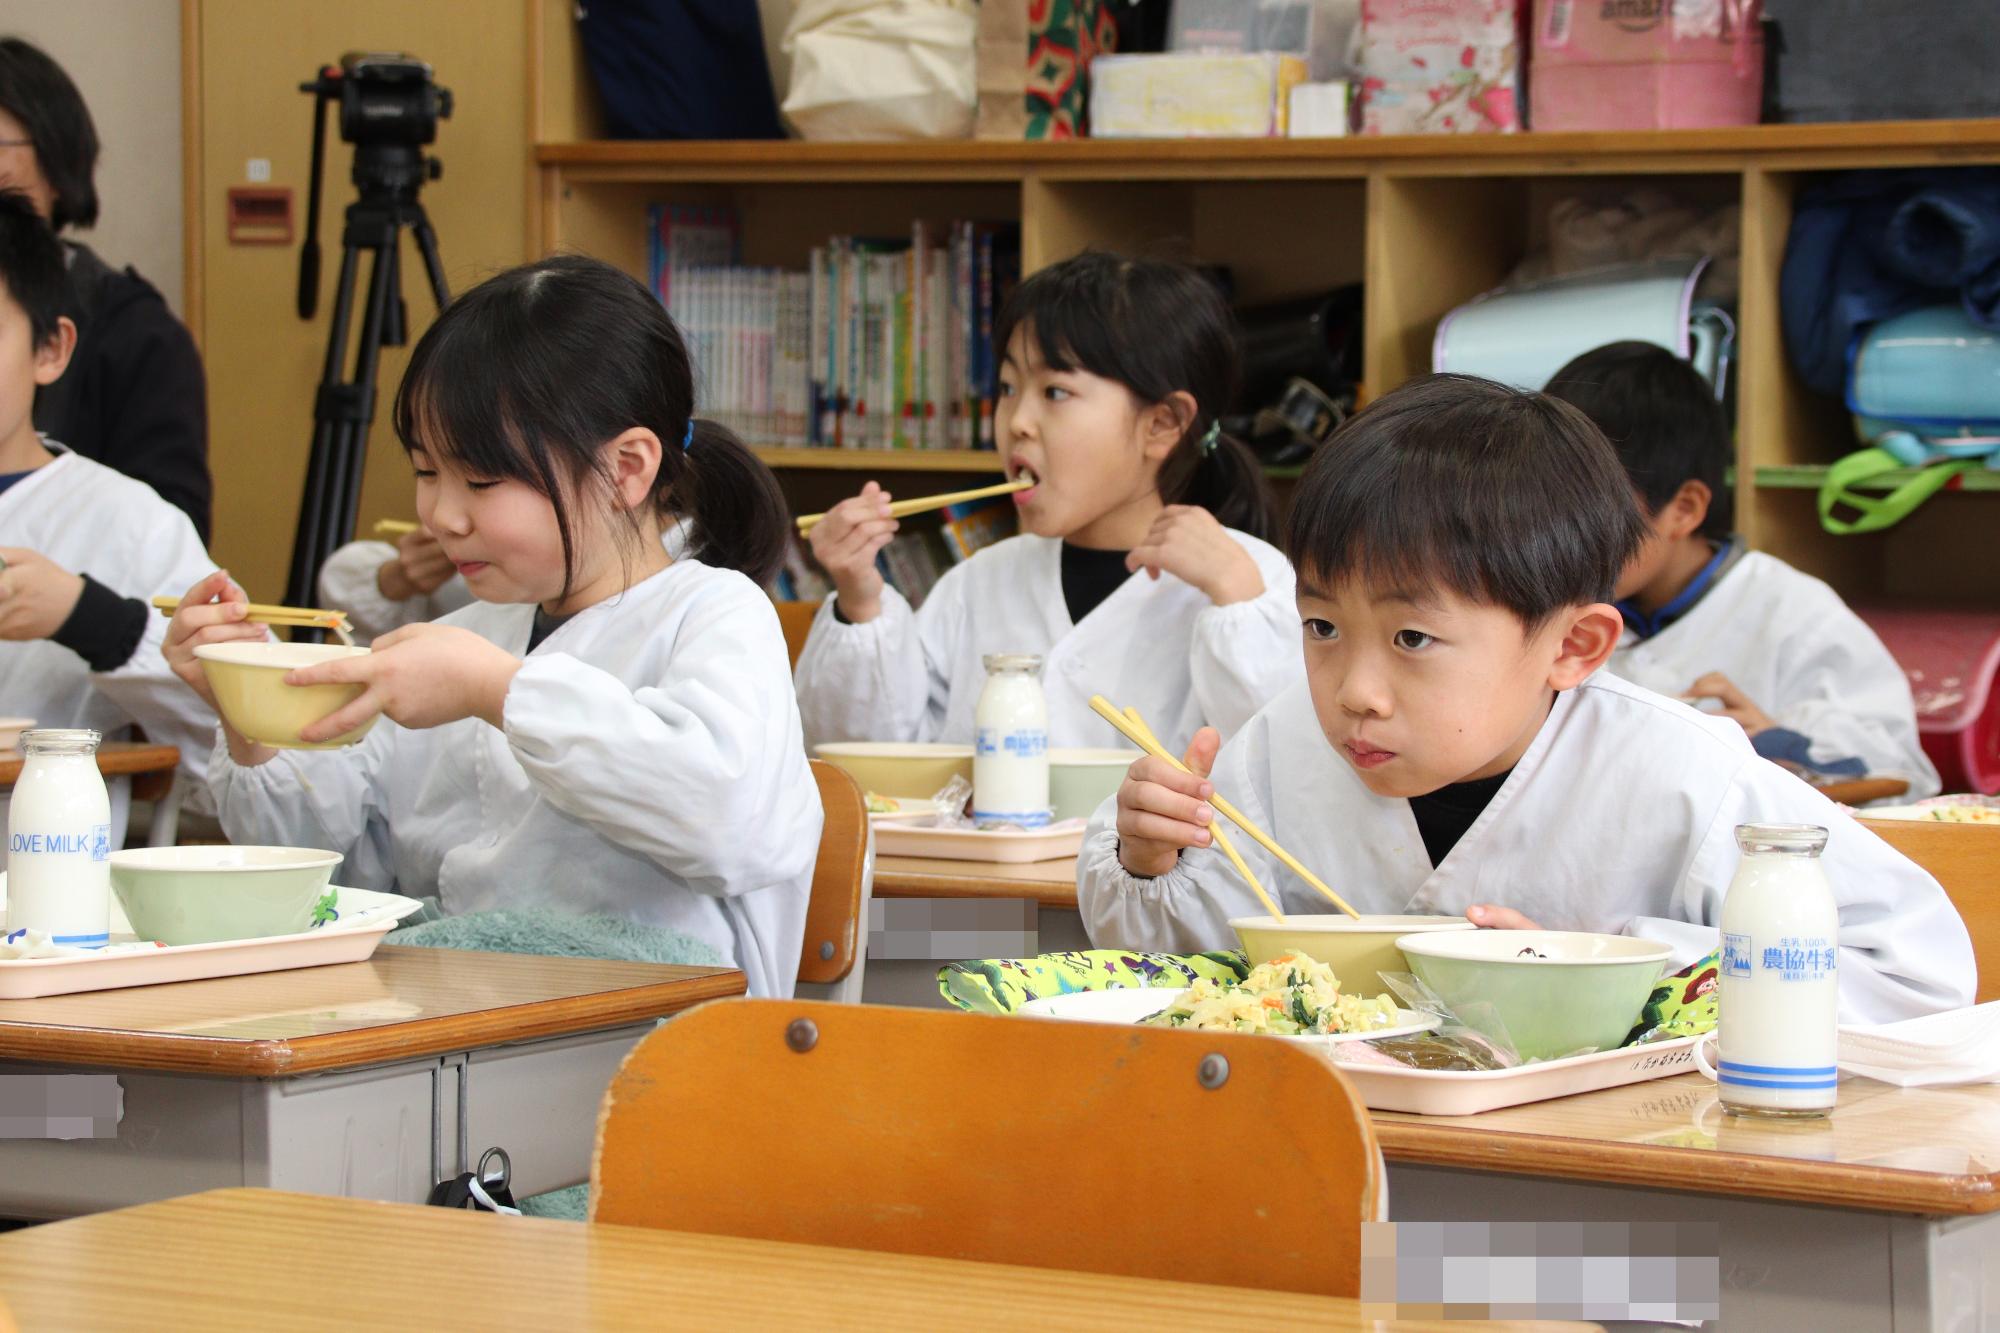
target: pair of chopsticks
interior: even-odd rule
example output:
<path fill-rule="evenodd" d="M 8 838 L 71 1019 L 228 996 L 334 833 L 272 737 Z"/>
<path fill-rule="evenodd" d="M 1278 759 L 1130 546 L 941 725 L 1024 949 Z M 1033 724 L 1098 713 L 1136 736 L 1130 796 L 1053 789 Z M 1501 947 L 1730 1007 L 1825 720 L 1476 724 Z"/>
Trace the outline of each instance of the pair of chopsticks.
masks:
<path fill-rule="evenodd" d="M 420 525 L 414 521 L 391 519 L 380 519 L 373 526 L 372 532 L 378 536 L 400 537 L 418 531 Z"/>
<path fill-rule="evenodd" d="M 1212 793 L 1208 803 L 1351 918 L 1359 920 L 1359 914 L 1336 893 L 1218 793 Z M 1099 694 L 1089 700 L 1091 708 L 1109 722 L 1123 735 L 1148 754 L 1166 761 L 1182 772 L 1190 772 L 1182 761 L 1164 749 L 1132 708 L 1121 713 Z M 1284 922 L 1284 915 L 1223 834 L 1218 822 L 1211 822 L 1209 829 L 1216 846 L 1221 849 L 1275 919 Z"/>
<path fill-rule="evenodd" d="M 302 627 L 341 630 L 350 629 L 346 613 L 341 611 L 290 607 L 252 603 L 248 605 L 247 621 L 285 627 Z M 178 610 L 181 603 L 180 597 L 153 597 L 151 605 L 166 614 L 171 615 Z"/>
<path fill-rule="evenodd" d="M 911 500 L 893 502 L 889 507 L 890 516 L 899 518 L 943 508 L 953 504 L 1013 493 L 1031 488 L 1035 482 L 1023 478 L 997 485 Z M 807 533 L 828 515 L 822 513 L 801 516 L 796 519 L 798 532 L 802 535 Z"/>

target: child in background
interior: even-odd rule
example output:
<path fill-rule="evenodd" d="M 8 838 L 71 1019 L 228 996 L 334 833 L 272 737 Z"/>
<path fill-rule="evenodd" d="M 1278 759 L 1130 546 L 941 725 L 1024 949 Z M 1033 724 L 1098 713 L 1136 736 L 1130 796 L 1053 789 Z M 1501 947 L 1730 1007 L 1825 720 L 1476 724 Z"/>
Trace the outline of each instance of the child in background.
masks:
<path fill-rule="evenodd" d="M 181 753 L 180 781 L 198 793 L 212 740 L 212 722 L 206 711 L 176 683 L 158 654 L 168 622 L 148 605 L 153 595 L 176 594 L 214 567 L 188 517 L 145 484 L 39 437 L 30 418 L 36 388 L 56 382 L 67 366 L 77 333 L 60 313 L 66 282 L 62 244 L 21 193 L 0 190 L 0 707 L 50 728 L 89 727 L 117 740 L 139 725 L 153 741 L 178 747 Z M 123 846 L 130 790 L 129 779 L 112 780 L 111 845 Z"/>
<path fill-rule="evenodd" d="M 811 550 L 835 582 L 796 667 L 797 690 L 809 740 L 971 740 L 987 653 L 1040 653 L 1052 746 L 1112 746 L 1117 737 L 1086 705 L 1096 692 L 1138 709 L 1167 744 L 1183 743 L 1204 722 L 1231 733 L 1299 672 L 1292 619 L 1290 567 L 1268 542 L 1270 511 L 1256 459 L 1216 425 L 1234 390 L 1237 356 L 1228 308 L 1212 283 L 1189 267 L 1089 252 L 1039 271 L 1016 288 L 997 321 L 994 344 L 1003 349 L 995 427 L 1005 475 L 1036 483 L 1013 497 L 1024 532 L 979 552 L 944 575 L 917 612 L 880 578 L 874 557 L 898 530 L 877 484 L 835 507 L 811 533 Z"/>
<path fill-rule="evenodd" d="M 1289 516 L 1307 680 L 1287 689 L 1226 745 L 1204 730 L 1186 753 L 1193 776 L 1145 757 L 1092 821 L 1079 862 L 1080 910 L 1097 946 L 1186 952 L 1235 946 L 1229 918 L 1263 914 L 1254 896 L 1209 843 L 1210 795 L 1222 794 L 1363 912 L 1461 914 L 1482 926 L 1622 932 L 1667 942 L 1682 967 L 1716 947 L 1720 906 L 1739 859 L 1733 831 L 1741 823 L 1811 823 L 1831 830 L 1822 862 L 1840 907 L 1842 1021 L 1881 1022 L 1970 1004 L 1975 972 L 1967 931 L 1937 883 L 1805 783 L 1758 757 L 1739 728 L 1602 672 L 1622 625 L 1608 595 L 1644 534 L 1618 459 L 1582 413 L 1558 400 L 1467 377 L 1438 375 L 1398 388 L 1358 415 L 1309 463 Z M 1316 893 L 1242 838 L 1241 853 L 1287 913 L 1328 910 Z"/>
<path fill-rule="evenodd" d="M 1717 701 L 1720 713 L 1741 724 L 1759 755 L 1832 778 L 1899 777 L 1910 781 L 1910 798 L 1936 794 L 1940 780 L 1919 743 L 1913 699 L 1905 674 L 1873 632 L 1828 585 L 1766 553 L 1748 550 L 1729 531 L 1725 477 L 1731 453 L 1730 432 L 1710 385 L 1690 365 L 1663 348 L 1640 341 L 1600 347 L 1573 360 L 1551 380 L 1545 392 L 1574 404 L 1593 420 L 1617 451 L 1646 519 L 1646 539 L 1618 579 L 1615 594 L 1627 630 L 1608 664 L 1609 671 L 1664 694 Z"/>
<path fill-rule="evenodd" d="M 457 298 L 418 343 L 396 398 L 395 426 L 416 470 L 417 511 L 479 600 L 437 623 L 407 626 L 378 640 L 372 653 L 290 672 L 290 683 L 357 682 L 366 692 L 304 733 L 326 740 L 385 714 L 361 744 L 339 751 L 272 751 L 225 727 L 210 776 L 224 827 L 234 841 L 320 846 L 343 852 L 345 883 L 437 897 L 446 912 L 541 906 L 615 915 L 698 939 L 746 971 L 752 995 L 791 994 L 823 814 L 805 756 L 777 614 L 761 587 L 781 560 L 789 522 L 773 476 L 720 426 L 693 420 L 693 368 L 680 335 L 658 302 L 635 280 L 596 260 L 559 256 L 503 273 Z M 192 588 L 169 631 L 166 654 L 183 680 L 207 696 L 194 647 L 252 636 L 239 590 L 219 573 Z M 688 556 L 670 559 L 661 534 L 680 515 L 696 520 Z"/>
<path fill-rule="evenodd" d="M 356 638 L 365 643 L 407 625 L 438 619 L 474 601 L 473 594 L 436 537 L 420 527 L 393 543 L 360 539 L 338 548 L 322 567 L 319 580 L 320 605 L 346 612 Z"/>

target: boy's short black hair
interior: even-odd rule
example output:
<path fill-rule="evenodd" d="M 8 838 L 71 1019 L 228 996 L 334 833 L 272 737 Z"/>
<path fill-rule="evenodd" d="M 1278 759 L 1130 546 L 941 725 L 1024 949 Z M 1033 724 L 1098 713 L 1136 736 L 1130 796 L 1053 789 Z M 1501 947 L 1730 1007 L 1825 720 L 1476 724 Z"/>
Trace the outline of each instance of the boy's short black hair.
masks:
<path fill-rule="evenodd" d="M 1703 482 L 1713 497 L 1699 533 L 1718 539 L 1732 530 L 1727 475 L 1732 449 L 1727 421 L 1710 383 L 1688 363 L 1665 348 L 1647 342 L 1627 341 L 1601 346 L 1570 361 L 1548 384 L 1544 392 L 1577 406 L 1597 425 L 1612 445 L 1649 514 L 1657 513 L 1690 480 Z"/>
<path fill-rule="evenodd" d="M 0 107 L 22 124 L 32 142 L 37 161 L 55 196 L 50 221 L 56 231 L 71 227 L 89 228 L 96 223 L 100 207 L 93 180 L 100 142 L 82 94 L 59 64 L 38 48 L 16 37 L 0 38 Z"/>
<path fill-rule="evenodd" d="M 1546 396 L 1470 376 L 1439 373 L 1404 384 L 1355 416 L 1319 451 L 1305 470 L 1289 516 L 1288 547 L 1303 586 L 1329 590 L 1357 575 L 1369 589 L 1421 597 L 1435 588 L 1508 609 L 1532 632 L 1562 608 L 1610 600 L 1619 572 L 1640 546 L 1644 530 L 1629 484 L 1600 432 L 1575 408 Z"/>
<path fill-rule="evenodd" d="M 33 345 L 40 347 L 57 331 L 66 289 L 66 265 L 61 242 L 37 212 L 24 192 L 0 189 L 0 286 L 27 313 Z"/>

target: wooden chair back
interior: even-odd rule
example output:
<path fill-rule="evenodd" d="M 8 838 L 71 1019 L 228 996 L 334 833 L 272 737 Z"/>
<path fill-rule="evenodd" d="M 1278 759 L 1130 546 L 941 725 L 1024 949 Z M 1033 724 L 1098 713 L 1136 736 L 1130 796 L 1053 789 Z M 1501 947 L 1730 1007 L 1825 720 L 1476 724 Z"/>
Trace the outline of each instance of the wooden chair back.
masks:
<path fill-rule="evenodd" d="M 1330 1064 L 1289 1043 L 1253 1037 L 889 1007 L 734 999 L 705 1005 L 663 1025 L 636 1045 L 608 1090 L 600 1117 L 591 1191 L 593 1221 L 1038 1267 L 1357 1296 L 1362 1222 L 1380 1216 L 1383 1165 L 1366 1112 Z"/>
<path fill-rule="evenodd" d="M 1860 822 L 1937 879 L 1967 925 L 1978 972 L 1976 1001 L 1982 1003 L 2000 997 L 2000 826 L 1908 820 L 1872 820 L 1864 818 Z"/>
<path fill-rule="evenodd" d="M 872 866 L 872 846 L 864 793 L 852 776 L 826 761 L 808 760 L 823 805 L 824 821 L 811 888 L 798 976 L 799 982 L 831 986 L 847 978 L 860 957 Z"/>
<path fill-rule="evenodd" d="M 787 646 L 790 663 L 795 668 L 821 605 L 820 601 L 779 601 L 775 604 Z"/>

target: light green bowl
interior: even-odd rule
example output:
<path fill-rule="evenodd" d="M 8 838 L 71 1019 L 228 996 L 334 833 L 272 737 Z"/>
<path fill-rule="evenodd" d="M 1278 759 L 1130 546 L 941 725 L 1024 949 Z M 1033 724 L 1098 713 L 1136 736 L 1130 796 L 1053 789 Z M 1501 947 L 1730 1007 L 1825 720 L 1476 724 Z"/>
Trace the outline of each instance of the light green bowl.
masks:
<path fill-rule="evenodd" d="M 1416 975 L 1466 1022 L 1497 1038 L 1510 1040 L 1523 1059 L 1550 1059 L 1617 1047 L 1633 1028 L 1672 951 L 1667 946 L 1635 937 L 1581 932 L 1482 930 L 1408 935 L 1396 941 Z"/>
<path fill-rule="evenodd" d="M 1116 793 L 1132 763 L 1141 757 L 1138 751 L 1130 749 L 1053 748 L 1048 751 L 1050 771 L 1050 795 L 1054 819 L 1090 818 L 1105 800 Z"/>
<path fill-rule="evenodd" d="M 131 849 L 110 854 L 110 883 L 137 937 L 172 945 L 195 944 L 298 933 L 310 929 L 317 904 L 342 856 L 333 852 L 298 848 L 212 845 Z"/>

